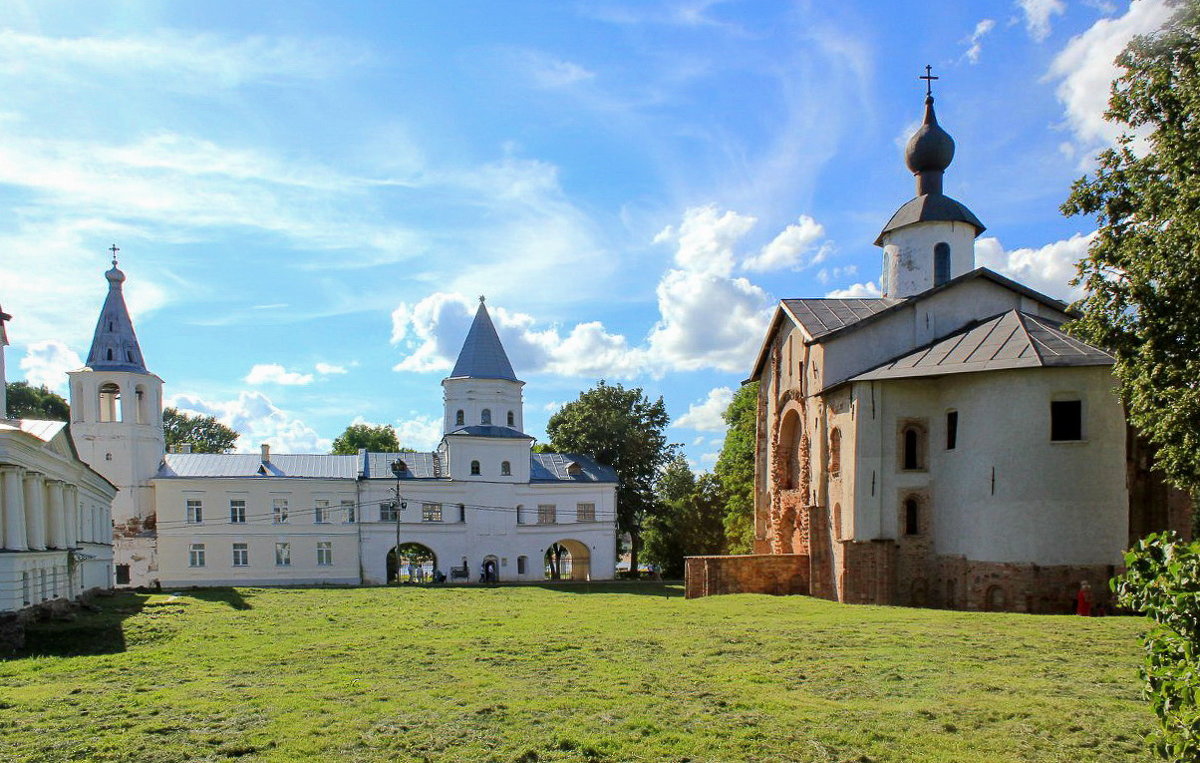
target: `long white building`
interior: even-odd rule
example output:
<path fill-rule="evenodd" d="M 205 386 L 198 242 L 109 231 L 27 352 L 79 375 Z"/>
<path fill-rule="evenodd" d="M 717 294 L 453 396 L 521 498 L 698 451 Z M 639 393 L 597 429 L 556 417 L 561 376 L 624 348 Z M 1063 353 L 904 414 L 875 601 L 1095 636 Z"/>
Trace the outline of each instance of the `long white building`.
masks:
<path fill-rule="evenodd" d="M 453 581 L 533 581 L 553 577 L 592 581 L 614 578 L 616 538 L 616 474 L 583 456 L 531 453 L 533 438 L 523 433 L 523 382 L 517 379 L 482 300 L 452 374 L 444 381 L 444 435 L 437 451 L 426 453 L 360 453 L 354 456 L 273 454 L 265 444 L 259 454 L 165 453 L 162 430 L 162 380 L 147 369 L 121 293 L 125 277 L 115 264 L 106 274 L 109 287 L 86 367 L 70 374 L 73 437 L 82 456 L 122 490 L 113 505 L 117 583 L 122 585 L 337 584 L 383 584 L 394 579 L 427 579 L 440 572 Z"/>

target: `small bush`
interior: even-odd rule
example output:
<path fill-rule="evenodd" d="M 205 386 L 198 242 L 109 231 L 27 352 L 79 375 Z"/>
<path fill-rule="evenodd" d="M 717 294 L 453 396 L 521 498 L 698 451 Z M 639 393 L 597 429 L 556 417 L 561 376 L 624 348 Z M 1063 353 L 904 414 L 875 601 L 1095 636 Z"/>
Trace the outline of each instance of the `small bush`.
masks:
<path fill-rule="evenodd" d="M 1125 555 L 1126 572 L 1111 581 L 1111 587 L 1120 605 L 1142 612 L 1154 621 L 1153 628 L 1141 638 L 1146 654 L 1141 674 L 1146 683 L 1144 692 L 1159 720 L 1160 729 L 1151 741 L 1154 749 L 1161 757 L 1172 760 L 1200 760 L 1200 710 L 1196 701 L 1200 692 L 1200 541 L 1185 544 L 1173 533 L 1151 534 Z"/>

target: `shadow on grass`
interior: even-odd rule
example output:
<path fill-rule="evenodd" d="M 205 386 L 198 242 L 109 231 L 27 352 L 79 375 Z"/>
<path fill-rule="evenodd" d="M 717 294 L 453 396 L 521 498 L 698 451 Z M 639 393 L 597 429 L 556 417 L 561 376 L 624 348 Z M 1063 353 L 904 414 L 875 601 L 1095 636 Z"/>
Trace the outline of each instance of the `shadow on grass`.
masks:
<path fill-rule="evenodd" d="M 249 610 L 253 608 L 249 601 L 249 597 L 241 590 L 230 588 L 199 588 L 182 591 L 178 595 L 212 603 L 223 603 L 235 610 Z"/>
<path fill-rule="evenodd" d="M 581 594 L 619 594 L 678 598 L 684 596 L 684 589 L 681 582 L 643 581 L 614 581 L 592 582 L 558 581 L 546 581 L 538 583 L 522 584 L 526 587 L 532 587 L 566 593 Z"/>
<path fill-rule="evenodd" d="M 25 647 L 9 659 L 18 659 L 30 657 L 95 655 L 121 653 L 128 649 L 123 621 L 143 611 L 150 596 L 146 593 L 122 592 L 109 597 L 97 597 L 94 601 L 99 611 L 81 611 L 74 621 L 58 621 L 52 620 L 30 623 L 25 627 Z"/>

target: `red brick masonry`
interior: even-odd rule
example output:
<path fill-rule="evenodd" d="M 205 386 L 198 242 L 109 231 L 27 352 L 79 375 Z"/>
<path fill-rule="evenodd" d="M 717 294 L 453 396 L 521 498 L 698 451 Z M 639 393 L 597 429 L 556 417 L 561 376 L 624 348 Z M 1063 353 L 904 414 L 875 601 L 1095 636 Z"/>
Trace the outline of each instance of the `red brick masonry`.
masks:
<path fill-rule="evenodd" d="M 685 598 L 695 598 L 712 595 L 736 593 L 761 593 L 779 595 L 809 593 L 809 556 L 802 554 L 756 554 L 752 555 L 688 557 L 685 562 Z"/>

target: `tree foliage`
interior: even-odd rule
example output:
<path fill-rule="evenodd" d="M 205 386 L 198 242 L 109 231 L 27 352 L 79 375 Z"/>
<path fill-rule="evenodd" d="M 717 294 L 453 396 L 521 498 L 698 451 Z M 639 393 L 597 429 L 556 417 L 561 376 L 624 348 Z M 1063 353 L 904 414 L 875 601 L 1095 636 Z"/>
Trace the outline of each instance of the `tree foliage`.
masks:
<path fill-rule="evenodd" d="M 1126 572 L 1110 583 L 1119 604 L 1146 614 L 1155 624 L 1142 640 L 1146 654 L 1141 673 L 1145 683 L 1144 692 L 1159 720 L 1160 728 L 1152 742 L 1157 753 L 1167 760 L 1200 760 L 1200 580 L 1200 542 L 1182 543 L 1173 533 L 1151 534 L 1125 555 Z"/>
<path fill-rule="evenodd" d="M 1077 181 L 1062 208 L 1066 215 L 1095 215 L 1099 228 L 1074 282 L 1084 284 L 1087 295 L 1079 304 L 1083 316 L 1072 324 L 1073 332 L 1115 353 L 1115 372 L 1131 423 L 1157 448 L 1158 467 L 1174 485 L 1196 494 L 1200 484 L 1200 352 L 1200 147 L 1200 2 L 1179 3 L 1174 19 L 1154 35 L 1136 37 L 1116 60 L 1124 71 L 1114 84 L 1106 118 L 1128 130 L 1114 147 L 1100 153 L 1095 174 Z"/>
<path fill-rule="evenodd" d="M 619 384 L 609 385 L 602 379 L 594 387 L 580 394 L 578 399 L 566 404 L 549 419 L 546 429 L 553 451 L 585 455 L 614 468 L 618 474 L 617 507 L 618 530 L 631 536 L 631 569 L 637 570 L 641 533 L 644 520 L 655 511 L 656 504 L 653 487 L 660 470 L 674 453 L 675 446 L 668 443 L 664 432 L 670 420 L 663 400 L 649 401 L 641 388 L 626 388 Z"/>
<path fill-rule="evenodd" d="M 365 449 L 369 451 L 393 453 L 398 452 L 411 452 L 410 448 L 401 448 L 395 429 L 390 425 L 350 424 L 346 430 L 333 441 L 331 453 L 338 455 L 353 455 L 358 453 L 359 449 Z"/>
<path fill-rule="evenodd" d="M 239 436 L 238 432 L 222 424 L 214 416 L 194 415 L 184 413 L 171 406 L 163 409 L 163 427 L 166 446 L 170 449 L 186 444 L 190 445 L 193 453 L 227 453 L 232 450 Z"/>
<path fill-rule="evenodd" d="M 661 509 L 648 519 L 644 537 L 644 557 L 660 569 L 666 578 L 682 578 L 684 574 L 684 557 L 722 553 L 725 546 L 724 520 L 726 500 L 720 481 L 712 474 L 705 473 L 694 479 L 690 490 L 680 497 L 664 500 Z M 675 482 L 676 488 L 684 483 Z"/>
<path fill-rule="evenodd" d="M 7 399 L 7 414 L 9 418 L 60 421 L 70 421 L 70 409 L 67 400 L 45 386 L 33 387 L 25 380 L 6 383 Z"/>
<path fill-rule="evenodd" d="M 692 494 L 696 487 L 696 477 L 691 469 L 686 456 L 681 453 L 676 453 L 667 463 L 656 481 L 655 490 L 657 498 L 663 502 L 680 500 Z"/>
<path fill-rule="evenodd" d="M 727 428 L 723 445 L 713 472 L 720 481 L 726 500 L 726 507 L 723 520 L 729 553 L 748 553 L 753 550 L 754 528 L 754 484 L 758 382 L 751 382 L 738 389 L 723 415 Z"/>

